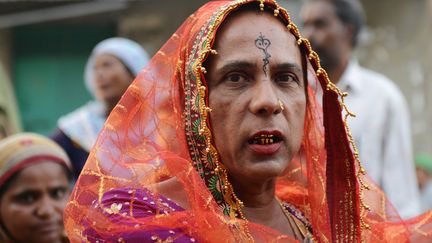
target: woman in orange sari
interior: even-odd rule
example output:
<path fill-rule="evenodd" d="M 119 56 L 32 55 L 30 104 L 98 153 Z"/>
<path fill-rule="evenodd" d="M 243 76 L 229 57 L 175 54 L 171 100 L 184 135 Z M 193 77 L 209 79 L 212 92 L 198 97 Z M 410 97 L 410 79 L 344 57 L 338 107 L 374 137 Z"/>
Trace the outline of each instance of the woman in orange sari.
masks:
<path fill-rule="evenodd" d="M 318 57 L 290 19 L 288 13 L 274 1 L 217 1 L 209 2 L 190 16 L 154 57 L 129 88 L 110 116 L 84 168 L 65 212 L 65 224 L 72 242 L 272 242 L 315 242 L 406 241 L 410 240 L 427 241 L 431 236 L 431 215 L 425 215 L 409 222 L 399 222 L 400 218 L 379 190 L 370 184 L 358 160 L 356 150 L 341 113 L 346 108 L 343 102 L 344 95 L 329 80 L 325 71 L 321 68 Z M 311 82 L 323 88 L 323 109 L 317 104 Z"/>

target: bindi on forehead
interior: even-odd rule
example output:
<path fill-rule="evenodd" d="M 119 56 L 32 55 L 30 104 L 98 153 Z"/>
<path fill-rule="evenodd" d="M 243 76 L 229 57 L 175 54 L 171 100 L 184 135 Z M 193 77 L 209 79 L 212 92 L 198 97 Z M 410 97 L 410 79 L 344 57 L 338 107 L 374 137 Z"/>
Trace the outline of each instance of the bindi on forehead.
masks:
<path fill-rule="evenodd" d="M 265 74 L 266 78 L 267 76 L 267 68 L 270 62 L 269 63 L 269 59 L 271 56 L 268 52 L 268 48 L 271 44 L 271 41 L 267 38 L 260 32 L 260 34 L 256 40 L 255 41 L 255 46 L 259 49 L 263 51 L 263 70 Z"/>

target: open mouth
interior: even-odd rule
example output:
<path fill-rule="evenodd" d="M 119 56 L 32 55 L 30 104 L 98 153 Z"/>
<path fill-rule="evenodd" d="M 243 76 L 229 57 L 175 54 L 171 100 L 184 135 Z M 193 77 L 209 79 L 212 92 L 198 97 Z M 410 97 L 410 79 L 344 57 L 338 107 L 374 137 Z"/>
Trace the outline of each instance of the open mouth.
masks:
<path fill-rule="evenodd" d="M 272 133 L 265 132 L 261 132 L 256 134 L 250 139 L 248 141 L 249 144 L 264 145 L 269 145 L 281 142 L 283 139 L 280 133 L 278 132 L 270 132 Z"/>

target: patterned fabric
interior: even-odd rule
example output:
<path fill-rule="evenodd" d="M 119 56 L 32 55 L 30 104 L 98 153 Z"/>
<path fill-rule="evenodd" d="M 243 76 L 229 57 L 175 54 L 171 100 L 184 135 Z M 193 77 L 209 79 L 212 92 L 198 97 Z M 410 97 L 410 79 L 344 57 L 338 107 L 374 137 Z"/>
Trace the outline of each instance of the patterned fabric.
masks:
<path fill-rule="evenodd" d="M 61 147 L 49 139 L 37 134 L 27 133 L 21 133 L 8 137 L 0 142 L 0 187 L 12 176 L 27 166 L 40 162 L 49 160 L 63 165 L 67 168 L 71 169 L 71 164 L 66 154 Z"/>
<path fill-rule="evenodd" d="M 104 214 L 108 217 L 111 222 L 119 223 L 127 225 L 133 223 L 121 216 L 132 216 L 137 219 L 144 218 L 150 218 L 158 214 L 167 215 L 177 212 L 186 211 L 181 207 L 170 199 L 160 195 L 156 195 L 151 191 L 144 189 L 122 188 L 124 189 L 113 189 L 106 192 L 102 198 L 102 208 L 106 208 Z M 138 223 L 134 225 L 135 231 L 120 232 L 114 236 L 111 233 L 106 235 L 99 234 L 89 226 L 83 233 L 83 236 L 87 238 L 90 242 L 95 242 L 99 239 L 103 239 L 109 242 L 116 241 L 122 239 L 128 242 L 159 241 L 157 240 L 172 242 L 197 242 L 199 241 L 185 231 L 181 228 L 174 229 L 168 228 L 160 228 L 147 231 L 140 229 L 142 224 Z M 311 231 L 310 224 L 301 212 L 297 210 L 294 206 L 284 202 L 284 206 L 290 214 L 306 226 Z M 92 207 L 97 208 L 99 203 L 95 200 Z"/>
<path fill-rule="evenodd" d="M 308 41 L 300 36 L 298 29 L 290 20 L 288 13 L 274 1 L 239 0 L 235 1 L 212 1 L 206 4 L 188 18 L 157 53 L 129 88 L 109 117 L 93 149 L 78 181 L 65 212 L 65 224 L 72 242 L 99 241 L 132 242 L 125 236 L 134 231 L 138 242 L 140 233 L 156 242 L 169 241 L 166 230 L 182 230 L 178 237 L 186 236 L 200 242 L 297 242 L 294 238 L 262 225 L 256 224 L 241 217 L 242 205 L 236 197 L 225 167 L 220 159 L 213 140 L 208 107 L 209 97 L 203 64 L 208 56 L 217 53 L 212 48 L 219 27 L 230 13 L 245 5 L 268 11 L 277 16 L 297 40 L 299 47 L 309 60 L 307 68 L 309 84 L 321 85 L 323 92 L 323 109 L 319 106 L 313 90 L 308 88 L 303 140 L 301 148 L 284 173 L 277 181 L 276 197 L 298 209 L 311 226 L 314 242 L 404 242 L 413 240 L 426 242 L 431 236 L 431 213 L 409 222 L 401 222 L 396 212 L 387 202 L 380 189 L 369 182 L 358 160 L 358 155 L 341 111 L 347 109 L 344 102 L 345 95 L 329 80 L 325 70 L 321 68 L 318 56 L 311 48 Z M 136 213 L 146 199 L 134 201 L 135 194 L 144 188 L 152 192 L 155 198 L 162 198 L 168 190 L 188 204 L 180 211 L 166 211 L 166 205 L 155 202 L 148 215 Z M 119 200 L 112 196 L 111 191 L 117 192 L 121 188 L 131 188 L 129 205 L 125 208 L 125 200 Z"/>

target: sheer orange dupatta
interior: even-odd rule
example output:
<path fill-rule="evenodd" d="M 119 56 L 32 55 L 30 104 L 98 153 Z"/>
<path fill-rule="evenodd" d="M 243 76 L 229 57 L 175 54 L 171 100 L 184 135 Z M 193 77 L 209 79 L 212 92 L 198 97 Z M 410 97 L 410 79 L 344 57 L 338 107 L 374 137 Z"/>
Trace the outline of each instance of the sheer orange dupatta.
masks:
<path fill-rule="evenodd" d="M 212 47 L 218 28 L 228 14 L 247 3 L 267 11 L 272 11 L 298 40 L 299 46 L 308 59 L 308 81 L 322 87 L 323 93 L 323 109 L 316 103 L 314 89 L 308 88 L 308 102 L 302 147 L 298 154 L 277 184 L 277 197 L 294 205 L 303 212 L 312 225 L 314 238 L 317 242 L 328 242 L 393 241 L 402 242 L 411 239 L 425 240 L 431 237 L 431 216 L 426 215 L 409 222 L 386 223 L 387 218 L 378 212 L 377 202 L 386 202 L 385 197 L 376 190 L 367 190 L 366 179 L 354 155 L 341 113 L 343 106 L 342 94 L 328 79 L 326 73 L 320 66 L 318 56 L 312 50 L 307 40 L 301 37 L 296 26 L 290 20 L 287 12 L 274 1 L 213 1 L 206 4 L 189 17 L 156 54 L 132 84 L 109 117 L 78 180 L 65 212 L 65 226 L 72 242 L 96 241 L 115 236 L 120 243 L 129 232 L 145 232 L 152 237 L 161 231 L 168 232 L 173 241 L 185 235 L 192 237 L 190 241 L 211 242 L 246 242 L 252 234 L 257 242 L 286 242 L 295 240 L 271 229 L 237 218 L 240 207 L 233 196 L 232 189 L 224 180 L 224 176 L 220 170 L 215 170 L 219 162 L 217 150 L 213 145 L 208 110 L 208 93 L 204 76 L 205 70 L 202 64 L 209 55 L 217 54 Z M 157 210 L 154 215 L 142 217 L 134 213 L 145 199 L 136 197 L 138 190 L 149 189 L 156 200 L 164 194 L 153 185 L 174 177 L 179 183 L 172 190 L 185 191 L 189 205 L 185 210 L 164 214 L 165 205 L 158 200 L 152 201 Z M 104 204 L 104 195 L 118 188 L 128 188 L 129 200 L 125 203 Z M 365 210 L 366 206 L 372 207 L 371 211 Z M 390 233 L 398 234 L 390 239 Z M 385 211 L 392 211 L 386 206 Z"/>

